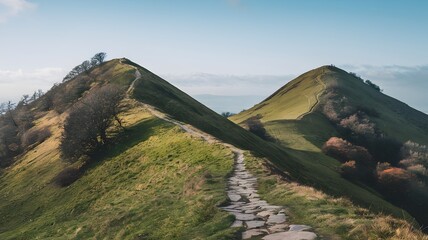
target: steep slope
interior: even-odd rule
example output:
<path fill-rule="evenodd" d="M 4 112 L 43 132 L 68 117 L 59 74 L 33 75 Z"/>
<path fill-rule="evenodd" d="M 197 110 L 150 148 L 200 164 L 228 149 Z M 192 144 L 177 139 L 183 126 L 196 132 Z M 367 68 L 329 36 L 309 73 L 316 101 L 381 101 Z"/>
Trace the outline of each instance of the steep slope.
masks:
<path fill-rule="evenodd" d="M 325 69 L 318 69 L 302 75 L 287 84 L 278 90 L 262 102 L 249 109 L 231 117 L 234 122 L 240 123 L 249 118 L 258 115 L 262 116 L 263 121 L 288 120 L 301 118 L 306 114 L 312 111 L 319 101 L 320 96 L 326 88 L 325 83 L 319 78 Z"/>
<path fill-rule="evenodd" d="M 287 124 L 292 123 L 292 120 L 300 120 L 310 113 L 314 113 L 309 118 L 316 118 L 315 124 L 320 124 L 326 127 L 330 131 L 332 130 L 328 123 L 317 117 L 317 113 L 322 113 L 321 105 L 329 100 L 327 93 L 334 91 L 341 97 L 346 97 L 348 101 L 347 106 L 356 108 L 361 107 L 374 110 L 378 116 L 372 118 L 383 132 L 400 140 L 406 141 L 411 139 L 422 144 L 428 144 L 428 116 L 389 96 L 382 94 L 366 84 L 358 77 L 338 68 L 331 66 L 324 66 L 305 73 L 288 83 L 265 100 L 251 108 L 230 118 L 234 122 L 241 124 L 247 119 L 253 116 L 259 116 L 262 122 L 270 124 L 287 120 Z M 275 129 L 273 133 L 275 136 Z"/>
<path fill-rule="evenodd" d="M 284 148 L 277 144 L 271 142 L 267 142 L 243 129 L 234 124 L 201 104 L 189 96 L 154 74 L 140 66 L 130 62 L 123 62 L 135 66 L 141 73 L 143 77 L 135 82 L 135 90 L 133 95 L 136 99 L 154 106 L 175 118 L 183 122 L 188 123 L 210 134 L 223 141 L 234 145 L 242 149 L 249 150 L 257 155 L 266 157 L 273 168 L 278 170 L 289 178 L 304 183 L 316 186 L 331 194 L 349 196 L 355 201 L 366 206 L 369 206 L 376 211 L 386 211 L 397 216 L 403 216 L 402 211 L 384 200 L 371 189 L 362 188 L 340 177 L 336 170 L 338 166 L 338 162 L 317 152 Z"/>
<path fill-rule="evenodd" d="M 126 59 L 115 59 L 56 87 L 31 105 L 32 111 L 36 111 L 35 129 L 48 127 L 53 134 L 40 144 L 33 146 L 16 158 L 13 165 L 3 170 L 0 176 L 0 239 L 26 239 L 30 238 L 49 239 L 198 239 L 233 239 L 241 229 L 229 228 L 235 218 L 216 207 L 227 202 L 226 188 L 227 178 L 233 168 L 234 152 L 223 144 L 210 144 L 192 136 L 170 122 L 161 119 L 151 111 L 151 104 L 159 112 L 169 115 L 173 122 L 178 121 L 208 133 L 221 141 L 249 151 L 245 155 L 257 162 L 273 177 L 279 176 L 313 185 L 336 195 L 350 196 L 358 203 L 402 217 L 407 217 L 406 213 L 385 201 L 375 192 L 342 179 L 334 169 L 338 164 L 330 158 L 319 160 L 317 153 L 293 150 L 263 140 L 215 113 L 175 87 L 142 67 Z M 73 105 L 99 85 L 114 83 L 128 88 L 128 96 L 122 103 L 121 119 L 126 130 L 121 132 L 119 128 L 111 128 L 108 133 L 115 141 L 91 156 L 90 164 L 64 162 L 60 157 L 59 145 L 64 121 Z M 84 169 L 78 179 L 68 187 L 62 188 L 55 184 L 54 178 L 65 169 L 70 167 Z M 319 221 L 315 230 L 332 237 L 345 235 L 338 226 L 337 231 L 323 230 L 329 221 Z M 360 214 L 355 210 L 354 217 L 359 214 L 359 219 L 364 219 L 364 213 Z"/>
<path fill-rule="evenodd" d="M 328 175 L 333 176 L 333 183 L 342 177 L 337 175 L 340 162 L 322 153 L 322 147 L 331 136 L 338 136 L 346 139 L 356 144 L 366 146 L 377 161 L 382 162 L 390 160 L 393 166 L 397 166 L 396 160 L 392 161 L 389 157 L 401 158 L 392 154 L 401 155 L 398 142 L 412 141 L 425 146 L 428 142 L 428 116 L 412 108 L 401 102 L 382 93 L 363 81 L 360 77 L 332 66 L 323 66 L 303 74 L 287 84 L 265 100 L 250 109 L 231 117 L 231 120 L 245 127 L 247 118 L 255 117 L 259 118 L 269 134 L 273 137 L 283 146 L 289 148 L 288 152 L 300 160 L 309 159 L 329 167 Z M 423 204 L 411 203 L 404 200 L 389 196 L 389 200 L 409 210 L 423 225 L 427 224 L 426 208 Z M 352 181 L 360 186 L 374 192 L 373 188 L 382 191 L 384 190 L 371 180 L 365 181 Z M 315 99 L 309 107 L 301 107 L 311 99 Z M 418 196 L 413 198 L 425 197 L 422 189 Z M 426 176 L 421 176 L 415 183 L 423 180 Z M 295 106 L 301 106 L 297 112 Z M 293 102 L 291 107 L 286 102 Z M 423 168 L 423 161 L 419 167 Z M 371 178 L 368 174 L 365 178 Z M 319 179 L 323 182 L 327 179 Z M 302 164 L 307 165 L 303 160 Z"/>

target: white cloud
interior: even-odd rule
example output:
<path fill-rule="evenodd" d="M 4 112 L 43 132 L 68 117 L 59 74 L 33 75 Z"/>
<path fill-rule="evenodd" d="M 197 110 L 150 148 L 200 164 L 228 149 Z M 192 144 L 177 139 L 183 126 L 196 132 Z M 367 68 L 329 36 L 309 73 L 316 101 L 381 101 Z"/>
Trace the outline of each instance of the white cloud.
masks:
<path fill-rule="evenodd" d="M 267 75 L 221 75 L 201 73 L 196 74 L 182 75 L 162 75 L 162 77 L 184 91 L 200 100 L 204 103 L 218 111 L 236 111 L 240 109 L 246 108 L 255 103 L 255 100 L 262 99 L 268 96 L 294 78 L 296 76 L 290 75 L 277 76 Z M 422 66 L 380 66 L 362 65 L 358 66 L 352 65 L 341 65 L 340 67 L 345 70 L 354 72 L 361 76 L 365 79 L 369 79 L 384 89 L 384 93 L 404 102 L 421 111 L 428 113 L 428 95 L 426 94 L 428 87 L 428 65 Z M 221 96 L 228 96 L 227 100 L 234 101 L 235 105 L 226 104 L 225 98 L 210 96 L 197 96 L 207 94 Z M 231 100 L 230 96 L 239 97 Z"/>
<path fill-rule="evenodd" d="M 41 89 L 45 91 L 51 88 L 55 82 L 60 82 L 67 72 L 61 68 L 39 68 L 41 69 L 27 70 L 20 69 L 16 70 L 0 70 L 0 102 L 2 102 L 10 100 L 14 101 L 18 101 L 23 94 L 30 94 L 36 90 Z"/>
<path fill-rule="evenodd" d="M 348 65 L 342 65 L 343 69 L 354 72 L 361 76 L 364 79 L 368 79 L 379 85 L 384 91 L 384 93 L 400 100 L 421 111 L 428 113 L 428 96 L 426 92 L 428 88 L 428 65 L 418 66 L 397 66 L 399 65 L 383 66 L 361 65 L 360 66 Z"/>
<path fill-rule="evenodd" d="M 37 6 L 35 4 L 30 2 L 26 0 L 0 0 L 0 6 L 4 7 L 2 12 L 0 12 L 0 23 L 3 22 L 7 21 L 9 18 L 19 14 L 20 13 L 27 10 L 33 9 Z"/>
<path fill-rule="evenodd" d="M 196 74 L 180 75 L 162 75 L 163 78 L 189 94 L 196 95 L 206 94 L 228 96 L 256 95 L 260 96 L 269 95 L 284 85 L 294 77 L 293 75 L 285 75 L 281 76 L 269 75 L 221 75 L 202 73 L 194 73 Z"/>

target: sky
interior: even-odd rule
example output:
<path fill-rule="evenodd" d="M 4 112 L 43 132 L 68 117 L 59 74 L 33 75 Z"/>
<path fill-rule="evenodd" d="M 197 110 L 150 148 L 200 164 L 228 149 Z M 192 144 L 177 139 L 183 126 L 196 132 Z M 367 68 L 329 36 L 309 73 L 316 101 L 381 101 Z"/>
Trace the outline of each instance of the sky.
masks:
<path fill-rule="evenodd" d="M 312 0 L 146 0 L 75 0 L 71 1 L 35 0 L 0 0 L 0 102 L 10 100 L 16 101 L 24 94 L 39 89 L 47 90 L 56 82 L 60 82 L 65 74 L 72 68 L 97 52 L 104 51 L 110 58 L 126 57 L 156 73 L 215 110 L 235 112 L 250 107 L 295 77 L 311 69 L 328 64 L 332 64 L 371 80 L 382 87 L 385 93 L 401 100 L 423 112 L 428 112 L 428 32 L 425 27 L 428 22 L 428 1 L 373 0 L 330 0 L 326 1 Z M 233 100 L 234 104 L 226 104 L 225 99 Z"/>

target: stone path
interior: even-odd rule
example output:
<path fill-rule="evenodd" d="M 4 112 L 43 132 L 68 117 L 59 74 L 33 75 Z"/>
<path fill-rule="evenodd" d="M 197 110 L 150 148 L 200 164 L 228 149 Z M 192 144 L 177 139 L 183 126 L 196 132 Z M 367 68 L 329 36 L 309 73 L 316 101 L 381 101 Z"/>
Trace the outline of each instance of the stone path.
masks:
<path fill-rule="evenodd" d="M 228 180 L 228 185 L 227 194 L 230 200 L 230 205 L 221 208 L 235 215 L 236 220 L 231 227 L 246 227 L 242 235 L 242 239 L 250 239 L 253 237 L 262 237 L 263 240 L 312 240 L 317 238 L 316 234 L 310 231 L 311 227 L 304 225 L 288 225 L 287 218 L 283 207 L 271 205 L 265 201 L 261 199 L 257 192 L 257 178 L 248 172 L 245 167 L 243 151 L 234 148 L 235 158 L 235 165 L 233 174 Z"/>
<path fill-rule="evenodd" d="M 313 240 L 317 238 L 316 234 L 310 231 L 311 227 L 304 225 L 289 225 L 285 212 L 283 207 L 271 205 L 264 200 L 261 199 L 257 192 L 257 178 L 248 172 L 245 167 L 243 150 L 237 148 L 232 145 L 221 142 L 214 137 L 190 125 L 178 121 L 159 111 L 154 107 L 148 104 L 142 104 L 152 115 L 178 126 L 184 131 L 195 137 L 200 138 L 210 143 L 219 143 L 231 149 L 235 155 L 235 162 L 233 174 L 228 180 L 227 194 L 231 204 L 221 208 L 235 216 L 235 221 L 230 227 L 245 227 L 246 230 L 242 233 L 242 239 L 248 239 L 255 237 L 262 237 L 263 240 Z M 128 95 L 133 89 L 134 83 L 141 77 L 141 73 L 136 69 L 135 79 L 128 90 Z"/>

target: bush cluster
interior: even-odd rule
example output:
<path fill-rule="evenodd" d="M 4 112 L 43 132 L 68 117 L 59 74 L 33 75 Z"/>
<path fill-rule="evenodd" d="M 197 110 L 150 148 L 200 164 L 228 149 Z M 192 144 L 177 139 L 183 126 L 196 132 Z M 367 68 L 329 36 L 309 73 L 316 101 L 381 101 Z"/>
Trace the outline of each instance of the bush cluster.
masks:
<path fill-rule="evenodd" d="M 273 141 L 273 139 L 267 132 L 260 120 L 261 116 L 255 116 L 246 120 L 245 123 L 248 128 L 249 131 L 263 139 L 269 141 Z"/>

